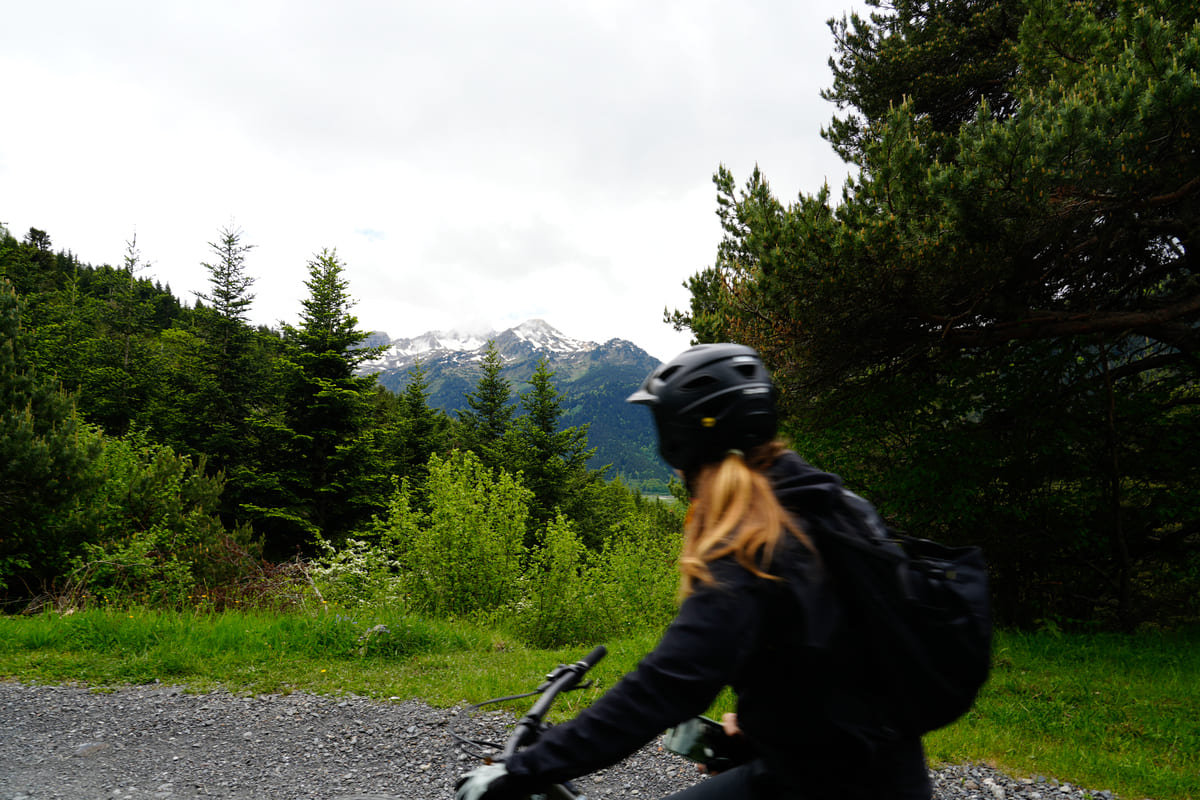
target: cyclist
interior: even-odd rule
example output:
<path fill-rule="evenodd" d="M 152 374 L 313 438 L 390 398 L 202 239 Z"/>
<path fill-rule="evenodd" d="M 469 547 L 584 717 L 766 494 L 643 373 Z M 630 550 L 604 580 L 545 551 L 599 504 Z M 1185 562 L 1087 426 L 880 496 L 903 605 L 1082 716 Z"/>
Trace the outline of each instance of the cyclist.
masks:
<path fill-rule="evenodd" d="M 737 695 L 737 717 L 725 726 L 742 737 L 753 758 L 674 795 L 675 800 L 715 798 L 930 798 L 931 788 L 919 737 L 901 737 L 884 728 L 873 715 L 871 672 L 881 667 L 861 656 L 855 637 L 804 530 L 806 506 L 825 493 L 810 491 L 840 480 L 814 468 L 777 440 L 776 390 L 756 351 L 741 345 L 726 343 L 695 346 L 654 370 L 628 401 L 652 409 L 663 458 L 682 475 L 691 495 L 680 560 L 682 602 L 677 616 L 652 652 L 634 670 L 572 720 L 550 728 L 537 742 L 501 763 L 474 770 L 459 781 L 458 800 L 501 800 L 523 796 L 619 762 L 666 729 L 704 712 L 726 685 Z"/>

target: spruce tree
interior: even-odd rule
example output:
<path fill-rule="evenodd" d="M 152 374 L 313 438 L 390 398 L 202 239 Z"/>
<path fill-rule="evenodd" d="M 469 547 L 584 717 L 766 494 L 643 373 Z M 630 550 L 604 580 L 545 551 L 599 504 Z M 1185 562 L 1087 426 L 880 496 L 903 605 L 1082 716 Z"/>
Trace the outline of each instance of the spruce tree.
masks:
<path fill-rule="evenodd" d="M 256 280 L 245 272 L 245 257 L 255 246 L 244 242 L 242 229 L 229 225 L 220 229 L 218 241 L 209 243 L 209 247 L 218 258 L 214 263 L 201 262 L 210 274 L 211 293 L 195 293 L 200 299 L 205 300 L 220 318 L 231 323 L 237 322 L 246 323 L 249 309 L 255 296 L 248 291 Z M 230 335 L 236 334 L 236 328 L 231 325 L 225 331 Z"/>
<path fill-rule="evenodd" d="M 426 370 L 419 358 L 408 372 L 408 381 L 401 396 L 403 419 L 403 443 L 400 461 L 403 475 L 410 478 L 415 485 L 422 485 L 428 472 L 427 463 L 431 455 L 443 449 L 449 421 L 444 414 L 428 405 L 430 394 Z"/>
<path fill-rule="evenodd" d="M 520 396 L 520 406 L 525 414 L 517 419 L 507 438 L 508 464 L 524 473 L 524 484 L 535 493 L 531 514 L 542 525 L 549 523 L 577 488 L 588 480 L 586 462 L 596 450 L 587 447 L 587 426 L 574 426 L 559 430 L 562 415 L 561 396 L 553 382 L 554 372 L 550 369 L 548 357 L 542 356 L 528 382 L 530 388 Z"/>
<path fill-rule="evenodd" d="M 343 265 L 334 250 L 325 249 L 309 260 L 308 297 L 303 301 L 299 326 L 284 325 L 282 356 L 276 361 L 277 395 L 274 404 L 254 412 L 251 419 L 256 452 L 253 474 L 248 474 L 245 507 L 255 515 L 273 554 L 311 545 L 314 533 L 336 542 L 382 508 L 388 488 L 370 431 L 375 385 L 374 375 L 358 376 L 355 368 L 378 353 L 380 349 L 360 347 L 369 334 L 358 329 Z"/>
<path fill-rule="evenodd" d="M 466 446 L 478 454 L 482 462 L 490 467 L 498 466 L 503 458 L 496 448 L 511 425 L 514 410 L 511 400 L 511 382 L 502 376 L 503 360 L 493 340 L 488 340 L 480 366 L 481 374 L 474 391 L 466 394 L 467 408 L 458 412 L 463 427 Z"/>
<path fill-rule="evenodd" d="M 244 474 L 250 455 L 247 451 L 250 411 L 262 404 L 264 388 L 270 384 L 267 369 L 269 361 L 262 349 L 270 344 L 247 323 L 247 315 L 254 297 L 248 290 L 255 280 L 246 273 L 245 258 L 255 246 L 245 243 L 242 229 L 229 226 L 221 229 L 219 240 L 208 245 L 218 259 L 202 264 L 209 271 L 210 293 L 197 293 L 194 330 L 201 342 L 199 371 L 193 374 L 171 371 L 170 375 L 180 382 L 178 418 L 184 426 L 180 433 L 184 452 L 195 455 L 206 454 L 212 467 L 225 472 L 228 482 L 224 498 L 226 523 L 232 525 L 238 518 L 239 492 L 250 477 Z"/>
<path fill-rule="evenodd" d="M 242 230 L 228 226 L 221 230 L 219 241 L 208 244 L 218 258 L 215 262 L 202 264 L 210 273 L 211 294 L 197 293 L 197 297 L 210 303 L 201 317 L 206 359 L 204 380 L 196 397 L 199 406 L 194 411 L 203 424 L 202 439 L 198 444 L 200 452 L 209 454 L 218 468 L 228 469 L 238 463 L 246 434 L 245 419 L 258 386 L 253 348 L 253 331 L 245 320 L 254 297 L 248 290 L 255 280 L 246 274 L 245 256 L 255 246 L 244 243 Z"/>
<path fill-rule="evenodd" d="M 123 436 L 162 387 L 157 361 L 158 351 L 153 345 L 154 335 L 152 328 L 153 307 L 143 287 L 149 287 L 136 274 L 150 265 L 142 261 L 135 236 L 128 241 L 122 267 L 114 270 L 106 266 L 92 272 L 92 293 L 97 306 L 96 323 L 90 337 L 81 345 L 73 360 L 80 364 L 79 406 L 90 421 L 99 425 L 110 435 Z"/>

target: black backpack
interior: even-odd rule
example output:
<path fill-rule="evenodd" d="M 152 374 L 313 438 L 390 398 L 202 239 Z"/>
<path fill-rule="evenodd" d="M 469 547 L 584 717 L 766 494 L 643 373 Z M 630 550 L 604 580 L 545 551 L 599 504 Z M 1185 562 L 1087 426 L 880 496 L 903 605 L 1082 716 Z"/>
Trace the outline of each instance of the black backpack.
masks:
<path fill-rule="evenodd" d="M 873 716 L 880 721 L 886 735 L 920 735 L 952 723 L 968 711 L 989 674 L 992 630 L 987 565 L 978 547 L 950 547 L 889 529 L 870 502 L 839 486 L 831 504 L 819 514 L 807 515 L 807 529 L 852 620 L 859 640 L 873 666 L 870 693 Z"/>

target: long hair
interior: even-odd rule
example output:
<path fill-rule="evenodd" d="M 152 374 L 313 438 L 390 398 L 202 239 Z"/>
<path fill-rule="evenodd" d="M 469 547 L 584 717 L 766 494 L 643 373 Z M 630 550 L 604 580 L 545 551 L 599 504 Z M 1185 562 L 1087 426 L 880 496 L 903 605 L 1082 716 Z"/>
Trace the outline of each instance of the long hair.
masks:
<path fill-rule="evenodd" d="M 732 554 L 745 569 L 762 578 L 778 579 L 767 572 L 781 538 L 786 534 L 794 536 L 808 549 L 815 552 L 811 542 L 798 523 L 781 505 L 773 492 L 765 471 L 785 449 L 783 442 L 776 440 L 757 447 L 746 455 L 731 450 L 721 461 L 704 465 L 695 476 L 689 476 L 693 497 L 685 523 L 683 544 L 679 561 L 681 575 L 680 598 L 688 597 L 696 583 L 710 584 L 714 581 L 708 563 Z"/>

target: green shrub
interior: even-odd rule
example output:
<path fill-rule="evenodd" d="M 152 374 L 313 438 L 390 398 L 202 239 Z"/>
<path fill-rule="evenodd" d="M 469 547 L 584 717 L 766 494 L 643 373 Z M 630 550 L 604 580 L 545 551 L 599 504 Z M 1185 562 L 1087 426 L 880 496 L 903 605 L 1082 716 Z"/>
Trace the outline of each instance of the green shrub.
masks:
<path fill-rule="evenodd" d="M 669 623 L 677 611 L 676 595 L 679 579 L 677 563 L 682 540 L 678 524 L 663 524 L 669 518 L 644 508 L 618 524 L 587 572 L 585 592 L 593 601 L 593 616 L 597 621 L 597 631 L 603 636 L 625 635 L 633 626 L 639 629 L 658 629 Z"/>
<path fill-rule="evenodd" d="M 323 600 L 341 607 L 371 606 L 399 599 L 403 594 L 403 584 L 399 569 L 400 564 L 386 545 L 374 544 L 364 539 L 349 538 L 341 548 L 337 548 L 323 539 L 318 539 L 318 545 L 324 551 L 310 566 L 310 575 Z"/>
<path fill-rule="evenodd" d="M 209 588 L 233 582 L 257 569 L 259 547 L 246 528 L 228 532 L 217 515 L 223 484 L 221 475 L 205 475 L 205 462 L 177 455 L 169 446 L 150 443 L 142 432 L 134 431 L 123 438 L 104 438 L 102 449 L 91 467 L 104 481 L 86 498 L 96 521 L 95 539 L 82 544 L 82 553 L 72 560 L 67 597 L 71 603 L 85 605 L 97 601 L 122 605 L 157 604 L 182 608 L 193 596 L 208 595 Z"/>
<path fill-rule="evenodd" d="M 599 630 L 594 598 L 587 593 L 584 578 L 587 551 L 571 522 L 560 513 L 540 534 L 538 551 L 531 557 L 524 583 L 528 593 L 511 607 L 512 627 L 525 642 L 538 648 L 551 648 L 571 644 L 588 644 L 594 642 Z"/>
<path fill-rule="evenodd" d="M 344 609 L 397 609 L 441 619 L 470 619 L 506 629 L 522 641 L 535 647 L 592 644 L 637 630 L 658 632 L 676 613 L 677 561 L 681 538 L 681 518 L 662 502 L 630 502 L 611 527 L 599 553 L 587 548 L 576 522 L 561 512 L 525 546 L 531 495 L 517 477 L 500 470 L 490 471 L 470 451 L 456 451 L 445 458 L 432 456 L 421 502 L 415 502 L 407 482 L 399 482 L 383 518 L 377 518 L 361 538 L 350 539 L 340 549 L 324 543 L 325 553 L 308 567 L 321 598 Z M 395 649 L 396 632 L 379 633 L 367 649 Z"/>
<path fill-rule="evenodd" d="M 415 610 L 444 617 L 490 614 L 512 602 L 517 596 L 525 552 L 523 546 L 532 493 L 522 486 L 519 479 L 503 471 L 491 472 L 469 451 L 455 451 L 443 460 L 435 455 L 429 460 L 429 473 L 425 487 L 428 515 L 420 515 L 404 497 L 393 500 L 387 530 L 404 571 L 408 600 Z"/>

